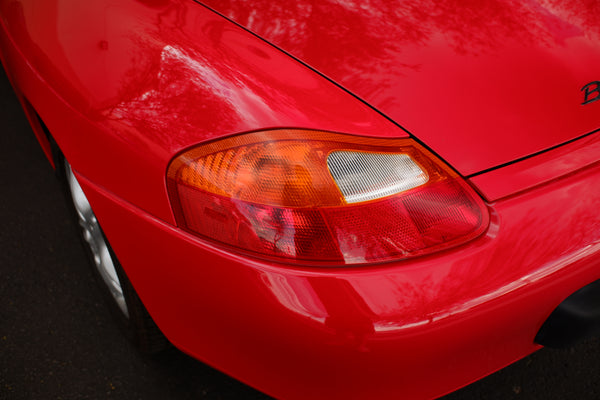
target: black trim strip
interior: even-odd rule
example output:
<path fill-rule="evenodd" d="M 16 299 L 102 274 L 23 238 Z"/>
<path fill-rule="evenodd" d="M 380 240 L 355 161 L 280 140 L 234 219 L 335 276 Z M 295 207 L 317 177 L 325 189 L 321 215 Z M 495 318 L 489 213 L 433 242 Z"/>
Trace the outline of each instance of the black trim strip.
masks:
<path fill-rule="evenodd" d="M 492 171 L 498 169 L 517 163 L 536 156 L 553 150 L 577 141 L 584 138 L 592 135 L 598 132 L 600 132 L 600 128 L 582 135 L 559 144 L 517 159 L 477 172 L 470 175 L 466 176 L 466 178 L 470 178 L 484 174 Z"/>

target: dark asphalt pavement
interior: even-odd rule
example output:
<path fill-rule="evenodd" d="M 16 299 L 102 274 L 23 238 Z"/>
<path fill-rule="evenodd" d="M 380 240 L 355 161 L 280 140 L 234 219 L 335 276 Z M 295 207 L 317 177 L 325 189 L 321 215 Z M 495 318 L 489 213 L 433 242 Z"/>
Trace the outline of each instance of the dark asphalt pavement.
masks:
<path fill-rule="evenodd" d="M 33 135 L 4 74 L 0 71 L 0 183 L 1 187 L 0 220 L 0 399 L 264 399 L 263 395 L 207 366 L 175 351 L 156 359 L 144 358 L 128 343 L 115 324 L 91 273 L 58 184 Z M 600 342 L 594 338 L 570 350 L 552 351 L 544 349 L 446 398 L 453 400 L 480 399 L 600 399 Z"/>

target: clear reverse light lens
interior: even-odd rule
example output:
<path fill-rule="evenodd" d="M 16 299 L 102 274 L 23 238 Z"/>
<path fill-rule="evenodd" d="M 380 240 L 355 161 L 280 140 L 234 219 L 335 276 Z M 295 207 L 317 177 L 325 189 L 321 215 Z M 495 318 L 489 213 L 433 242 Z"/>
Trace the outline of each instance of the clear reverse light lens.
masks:
<path fill-rule="evenodd" d="M 403 192 L 422 185 L 428 181 L 428 175 L 407 154 L 392 154 L 351 151 L 333 151 L 327 158 L 328 167 L 336 183 L 348 204 L 372 200 Z"/>

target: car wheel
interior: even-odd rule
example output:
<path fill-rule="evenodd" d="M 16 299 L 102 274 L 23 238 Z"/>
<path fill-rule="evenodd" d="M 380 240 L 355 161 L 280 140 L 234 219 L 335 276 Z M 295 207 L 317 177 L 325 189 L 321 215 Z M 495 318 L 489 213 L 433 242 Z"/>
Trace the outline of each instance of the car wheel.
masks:
<path fill-rule="evenodd" d="M 65 169 L 61 175 L 65 178 L 65 188 L 67 192 L 67 198 L 72 206 L 78 225 L 83 245 L 93 268 L 94 274 L 103 290 L 112 312 L 128 337 L 144 354 L 155 354 L 169 347 L 169 343 L 152 319 L 142 303 L 117 259 L 104 234 L 87 198 L 82 189 L 66 158 L 62 157 L 64 161 L 61 166 Z"/>

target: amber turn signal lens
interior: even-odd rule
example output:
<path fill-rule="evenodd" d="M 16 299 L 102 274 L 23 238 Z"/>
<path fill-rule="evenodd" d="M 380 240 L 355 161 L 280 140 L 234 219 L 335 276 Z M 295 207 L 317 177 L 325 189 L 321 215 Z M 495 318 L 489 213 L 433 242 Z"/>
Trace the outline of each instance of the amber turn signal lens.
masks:
<path fill-rule="evenodd" d="M 395 260 L 428 253 L 466 242 L 481 234 L 488 225 L 488 212 L 482 201 L 460 177 L 427 150 L 411 139 L 377 139 L 314 131 L 289 129 L 258 132 L 236 136 L 196 147 L 175 158 L 170 165 L 167 174 L 169 190 L 178 226 L 200 236 L 256 255 L 329 265 L 359 264 Z"/>

